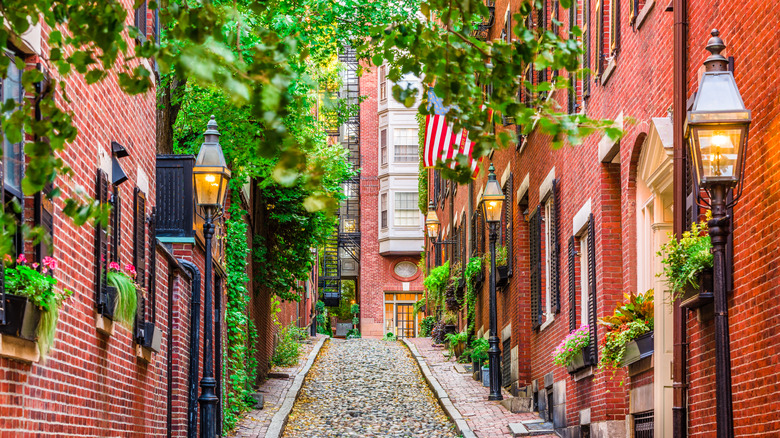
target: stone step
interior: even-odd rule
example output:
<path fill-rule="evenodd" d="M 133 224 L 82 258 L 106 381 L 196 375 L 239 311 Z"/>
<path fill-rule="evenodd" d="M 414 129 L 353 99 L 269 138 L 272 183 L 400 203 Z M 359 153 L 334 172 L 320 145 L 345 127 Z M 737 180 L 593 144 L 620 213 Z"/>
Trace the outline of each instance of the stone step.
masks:
<path fill-rule="evenodd" d="M 552 423 L 541 420 L 529 420 L 518 423 L 510 423 L 508 427 L 513 437 L 535 436 L 550 435 L 555 436 L 554 428 Z"/>

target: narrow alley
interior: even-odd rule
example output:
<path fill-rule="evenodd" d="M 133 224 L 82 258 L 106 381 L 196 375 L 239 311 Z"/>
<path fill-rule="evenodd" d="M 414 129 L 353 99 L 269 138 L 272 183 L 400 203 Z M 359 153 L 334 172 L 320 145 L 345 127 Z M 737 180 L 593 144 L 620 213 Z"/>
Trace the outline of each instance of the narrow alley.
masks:
<path fill-rule="evenodd" d="M 301 394 L 293 409 L 283 436 L 287 438 L 348 437 L 422 437 L 430 438 L 455 436 L 452 425 L 434 398 L 409 352 L 401 343 L 364 339 L 348 341 L 333 339 L 326 343 L 306 380 Z"/>

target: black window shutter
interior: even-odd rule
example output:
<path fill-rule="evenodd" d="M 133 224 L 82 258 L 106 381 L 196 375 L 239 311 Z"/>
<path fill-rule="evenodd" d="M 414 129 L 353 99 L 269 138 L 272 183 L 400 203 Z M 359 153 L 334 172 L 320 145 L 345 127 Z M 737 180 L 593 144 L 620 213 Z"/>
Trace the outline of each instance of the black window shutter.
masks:
<path fill-rule="evenodd" d="M 145 256 L 146 232 L 145 195 L 137 186 L 134 190 L 134 236 L 133 263 L 136 269 L 137 275 L 137 282 L 142 287 L 146 287 L 145 266 L 146 261 Z"/>
<path fill-rule="evenodd" d="M 108 304 L 106 301 L 107 276 L 107 266 L 109 259 L 109 240 L 107 231 L 108 223 L 102 223 L 102 221 L 96 221 L 95 227 L 96 237 L 95 243 L 96 257 L 95 263 L 96 269 L 96 288 L 95 292 L 97 305 L 101 311 L 105 311 Z M 109 186 L 107 174 L 100 169 L 97 171 L 96 184 L 96 199 L 102 205 L 106 205 L 109 201 Z M 112 219 L 114 215 L 114 211 L 112 210 Z"/>
<path fill-rule="evenodd" d="M 112 252 L 111 257 L 111 261 L 119 263 L 120 259 L 121 231 L 121 203 L 120 192 L 118 186 L 113 186 L 113 193 L 111 199 L 112 204 L 111 223 L 111 248 Z"/>
<path fill-rule="evenodd" d="M 540 328 L 542 316 L 541 295 L 542 291 L 541 276 L 542 271 L 541 248 L 541 205 L 539 205 L 530 222 L 530 228 L 529 233 L 531 272 L 530 278 L 531 282 L 531 313 L 532 329 Z"/>
<path fill-rule="evenodd" d="M 513 195 L 513 176 L 510 172 L 505 188 L 505 205 L 504 212 L 505 216 L 504 235 L 504 243 L 507 249 L 507 273 L 510 277 L 513 273 L 513 212 L 514 208 Z"/>
<path fill-rule="evenodd" d="M 576 322 L 576 240 L 574 236 L 571 236 L 569 240 L 568 257 L 568 269 L 569 291 L 569 331 L 571 332 L 577 329 Z"/>
<path fill-rule="evenodd" d="M 463 259 L 462 268 L 463 272 L 465 272 L 465 267 L 468 262 L 467 243 L 467 232 L 466 234 L 467 228 L 466 217 L 465 212 L 461 218 L 461 225 L 460 229 L 461 237 L 461 243 L 462 261 Z"/>
<path fill-rule="evenodd" d="M 584 76 L 582 84 L 583 88 L 582 92 L 583 96 L 583 100 L 590 96 L 590 74 L 589 70 L 591 63 L 590 55 L 592 34 L 590 16 L 591 18 L 591 4 L 590 0 L 583 0 L 583 35 L 582 37 L 584 42 L 583 65 L 585 68 Z"/>
<path fill-rule="evenodd" d="M 149 301 L 148 305 L 150 309 L 149 314 L 149 322 L 156 323 L 156 207 L 153 207 L 149 223 L 149 269 L 148 292 Z"/>
<path fill-rule="evenodd" d="M 553 180 L 552 185 L 550 216 L 547 224 L 550 228 L 550 240 L 551 248 L 549 248 L 550 254 L 550 280 L 551 304 L 552 312 L 556 314 L 560 312 L 560 248 L 558 233 L 558 218 L 559 180 Z"/>
<path fill-rule="evenodd" d="M 479 225 L 478 229 L 479 249 L 479 256 L 485 255 L 485 251 L 486 241 L 485 236 L 486 224 L 484 215 L 478 212 Z"/>
<path fill-rule="evenodd" d="M 4 281 L 4 264 L 0 262 L 0 325 L 6 325 L 5 310 L 5 305 L 6 301 Z M 2 162 L 2 155 L 0 155 L 0 200 L 3 200 L 5 191 L 4 186 L 4 166 Z M 0 213 L 4 213 L 5 207 L 5 203 L 0 201 Z"/>
<path fill-rule="evenodd" d="M 142 4 L 135 10 L 134 25 L 139 31 L 138 40 L 142 43 L 146 41 L 147 31 L 147 2 L 148 1 L 144 0 Z"/>
<path fill-rule="evenodd" d="M 589 215 L 588 232 L 588 271 L 589 289 L 588 312 L 588 319 L 590 334 L 590 343 L 588 353 L 592 366 L 596 364 L 598 359 L 597 354 L 597 308 L 596 303 L 597 301 L 595 243 L 595 223 L 593 214 Z"/>
<path fill-rule="evenodd" d="M 478 255 L 477 242 L 477 223 L 478 225 L 477 216 L 477 212 L 473 212 L 471 219 L 471 230 L 470 238 L 471 252 L 471 256 L 474 257 Z"/>

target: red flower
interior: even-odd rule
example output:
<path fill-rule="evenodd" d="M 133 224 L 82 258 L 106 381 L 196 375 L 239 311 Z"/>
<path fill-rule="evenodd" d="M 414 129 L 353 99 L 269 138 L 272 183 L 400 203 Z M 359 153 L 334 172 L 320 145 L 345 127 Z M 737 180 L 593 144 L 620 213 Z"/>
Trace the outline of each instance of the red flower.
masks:
<path fill-rule="evenodd" d="M 127 264 L 126 266 L 125 264 L 125 271 L 133 277 L 135 277 L 137 274 L 135 267 L 131 264 Z"/>
<path fill-rule="evenodd" d="M 42 262 L 45 267 L 50 269 L 53 270 L 57 268 L 57 260 L 52 257 L 48 257 L 48 256 L 43 258 Z"/>
<path fill-rule="evenodd" d="M 116 271 L 119 271 L 120 269 L 120 265 L 116 262 L 110 262 L 109 265 L 109 269 Z"/>
<path fill-rule="evenodd" d="M 26 263 L 27 261 L 27 260 L 24 254 L 20 254 L 17 259 L 16 262 L 17 264 L 21 264 L 22 265 Z"/>

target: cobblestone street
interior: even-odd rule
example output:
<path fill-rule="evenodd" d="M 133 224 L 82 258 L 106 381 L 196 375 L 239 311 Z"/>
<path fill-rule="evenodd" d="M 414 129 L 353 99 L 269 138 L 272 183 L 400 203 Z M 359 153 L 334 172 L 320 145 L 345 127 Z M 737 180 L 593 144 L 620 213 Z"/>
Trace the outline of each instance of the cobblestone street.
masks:
<path fill-rule="evenodd" d="M 286 438 L 345 437 L 455 437 L 453 426 L 437 403 L 407 349 L 398 342 L 359 339 L 346 341 L 340 340 L 330 340 L 323 348 L 305 383 L 301 394 L 292 411 L 284 434 Z"/>

